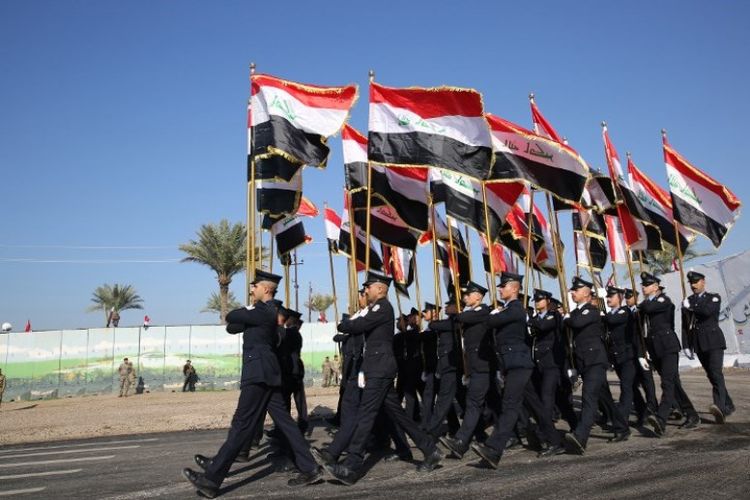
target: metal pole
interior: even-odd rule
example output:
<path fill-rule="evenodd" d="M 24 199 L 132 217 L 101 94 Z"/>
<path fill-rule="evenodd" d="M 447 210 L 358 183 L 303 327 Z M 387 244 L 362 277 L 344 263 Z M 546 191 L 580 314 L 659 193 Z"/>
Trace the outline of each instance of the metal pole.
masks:
<path fill-rule="evenodd" d="M 430 220 L 432 235 L 433 264 L 434 294 L 436 306 L 442 306 L 440 284 L 440 271 L 438 262 L 439 258 L 437 248 L 437 236 L 435 228 L 435 221 L 436 213 L 431 194 L 429 198 L 430 214 Z M 440 320 L 440 308 L 436 312 L 436 318 Z"/>
<path fill-rule="evenodd" d="M 250 285 L 255 273 L 255 231 L 255 162 L 252 149 L 252 123 L 248 137 L 250 143 L 248 148 L 250 151 L 251 177 L 247 189 L 247 215 L 248 223 L 247 232 L 246 273 L 246 293 L 245 297 L 246 305 L 250 305 Z M 250 63 L 250 74 L 251 82 L 256 68 L 255 63 Z M 248 106 L 250 107 L 252 101 L 250 98 Z"/>
<path fill-rule="evenodd" d="M 531 277 L 529 273 L 533 271 L 531 267 L 532 259 L 531 260 L 532 251 L 533 229 L 534 196 L 535 191 L 533 187 L 530 187 L 529 192 L 529 212 L 527 225 L 528 229 L 527 235 L 528 239 L 527 244 L 526 265 L 526 279 L 524 282 L 524 299 L 523 304 L 525 309 L 528 304 L 528 293 L 530 277 Z"/>
<path fill-rule="evenodd" d="M 348 207 L 350 227 L 351 269 L 350 267 L 351 277 L 351 281 L 353 285 L 351 289 L 350 314 L 354 314 L 358 308 L 358 302 L 357 297 L 358 289 L 357 264 L 357 259 L 356 254 L 358 237 L 356 236 L 357 229 L 354 218 L 353 201 L 350 191 L 346 195 L 348 198 Z M 367 252 L 369 255 L 369 247 Z"/>
<path fill-rule="evenodd" d="M 295 310 L 299 311 L 299 294 L 298 275 L 298 271 L 299 263 L 297 257 L 297 250 L 295 249 L 293 254 L 294 262 L 294 277 L 295 299 Z"/>
<path fill-rule="evenodd" d="M 488 251 L 488 255 L 490 270 L 490 279 L 488 283 L 493 305 L 493 308 L 497 308 L 497 293 L 495 285 L 494 287 L 495 279 L 495 271 L 493 255 L 493 242 L 490 234 L 489 213 L 489 209 L 487 201 L 486 186 L 485 182 L 481 182 L 482 189 L 485 226 L 485 237 Z"/>

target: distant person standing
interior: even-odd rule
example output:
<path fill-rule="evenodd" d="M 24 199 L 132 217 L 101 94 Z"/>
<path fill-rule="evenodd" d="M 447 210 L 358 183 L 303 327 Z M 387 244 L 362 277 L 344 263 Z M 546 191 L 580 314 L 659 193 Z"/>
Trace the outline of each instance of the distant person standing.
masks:
<path fill-rule="evenodd" d="M 322 387 L 329 387 L 331 383 L 332 373 L 333 375 L 333 368 L 330 359 L 327 355 L 322 365 L 322 369 L 323 381 Z"/>
<path fill-rule="evenodd" d="M 194 370 L 191 363 L 191 360 L 188 359 L 183 367 L 182 373 L 183 371 L 184 382 L 182 392 L 186 392 L 190 382 L 190 375 Z"/>
<path fill-rule="evenodd" d="M 144 316 L 143 325 L 143 329 L 147 331 L 150 326 L 150 323 L 151 321 L 148 315 L 146 315 Z"/>
<path fill-rule="evenodd" d="M 133 364 L 129 363 L 127 356 L 120 365 L 118 369 L 119 378 L 120 384 L 120 388 L 119 397 L 127 397 L 130 387 L 131 381 L 130 374 L 132 371 L 132 365 Z"/>
<path fill-rule="evenodd" d="M 338 355 L 334 355 L 334 359 L 332 364 L 333 376 L 334 385 L 339 386 L 340 382 L 341 372 L 341 361 Z"/>
<path fill-rule="evenodd" d="M 6 376 L 2 373 L 2 369 L 0 369 L 0 404 L 2 403 L 3 395 L 5 390 L 6 384 Z"/>

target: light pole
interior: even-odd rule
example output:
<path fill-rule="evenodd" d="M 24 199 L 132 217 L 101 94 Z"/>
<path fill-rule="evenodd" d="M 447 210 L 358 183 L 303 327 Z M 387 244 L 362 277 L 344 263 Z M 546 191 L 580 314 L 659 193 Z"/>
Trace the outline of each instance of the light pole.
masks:
<path fill-rule="evenodd" d="M 295 301 L 295 310 L 299 311 L 299 295 L 298 274 L 298 266 L 303 265 L 305 260 L 297 260 L 297 253 L 296 248 L 293 253 L 293 261 L 290 265 L 294 266 L 294 277 Z"/>

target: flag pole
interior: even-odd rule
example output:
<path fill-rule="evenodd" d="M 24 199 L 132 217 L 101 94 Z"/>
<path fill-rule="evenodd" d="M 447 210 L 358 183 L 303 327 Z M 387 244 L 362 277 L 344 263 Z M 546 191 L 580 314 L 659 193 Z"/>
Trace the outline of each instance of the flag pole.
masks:
<path fill-rule="evenodd" d="M 533 273 L 531 266 L 532 243 L 533 235 L 533 223 L 534 201 L 534 188 L 530 186 L 529 191 L 529 212 L 527 226 L 527 238 L 528 236 L 526 259 L 525 258 L 526 278 L 524 282 L 524 299 L 523 304 L 525 309 L 528 305 L 529 273 Z"/>
<path fill-rule="evenodd" d="M 286 307 L 290 307 L 290 291 L 289 268 L 289 259 L 286 259 L 284 265 L 284 270 L 285 292 L 285 303 Z M 286 257 L 289 257 L 288 253 Z"/>
<path fill-rule="evenodd" d="M 676 247 L 678 256 L 680 276 L 680 281 L 683 301 L 687 296 L 685 281 L 683 259 L 680 238 L 680 234 L 676 219 L 673 222 L 675 231 Z M 662 129 L 661 131 L 663 142 L 666 143 L 667 139 L 667 133 L 666 129 Z"/>
<path fill-rule="evenodd" d="M 371 216 L 370 212 L 371 208 L 371 192 L 372 168 L 368 156 L 367 171 L 367 191 L 366 214 L 366 236 L 365 273 L 369 272 L 370 266 L 370 244 Z M 370 85 L 374 82 L 375 75 L 374 70 L 371 69 L 368 76 Z"/>
<path fill-rule="evenodd" d="M 449 270 L 453 273 L 453 266 L 451 266 L 450 260 L 452 260 L 456 267 L 453 281 L 455 293 L 455 299 L 457 308 L 460 310 L 461 306 L 460 305 L 461 297 L 459 279 L 459 271 L 455 248 L 454 245 L 452 233 L 452 220 L 450 216 L 446 215 L 446 220 L 448 228 L 449 244 L 450 249 Z"/>
<path fill-rule="evenodd" d="M 329 241 L 327 241 L 330 274 L 331 280 L 333 298 L 334 314 L 335 321 L 338 322 L 339 319 L 337 303 L 337 297 L 335 277 L 333 262 L 333 255 L 331 250 L 331 246 Z M 328 202 L 324 202 L 324 211 L 328 209 L 327 203 Z"/>
<path fill-rule="evenodd" d="M 416 295 L 416 299 L 418 312 L 418 327 L 421 332 L 422 320 L 422 306 L 420 289 L 418 268 L 417 267 L 417 261 L 416 248 L 413 254 L 414 279 Z M 407 277 L 408 280 L 408 274 Z"/>
<path fill-rule="evenodd" d="M 438 266 L 437 236 L 435 228 L 435 221 L 436 213 L 433 200 L 431 193 L 428 198 L 430 211 L 430 221 L 432 236 L 433 263 L 434 291 L 434 295 L 436 303 L 436 307 L 440 307 L 442 302 L 441 297 L 440 283 L 439 264 Z M 440 309 L 436 309 L 436 315 L 437 319 L 440 319 Z"/>
<path fill-rule="evenodd" d="M 550 220 L 554 221 L 552 229 L 553 243 L 553 247 L 555 251 L 556 263 L 558 271 L 558 281 L 561 295 L 561 299 L 565 309 L 567 311 L 569 306 L 566 285 L 567 280 L 565 275 L 563 258 L 562 255 L 562 244 L 560 239 L 559 226 L 559 222 L 557 212 L 554 210 L 551 196 L 548 191 L 546 194 L 547 209 L 550 216 Z"/>
<path fill-rule="evenodd" d="M 357 246 L 356 244 L 358 239 L 355 233 L 357 230 L 356 224 L 354 219 L 353 200 L 351 192 L 347 191 L 346 195 L 348 198 L 348 207 L 350 227 L 349 226 L 350 238 L 350 282 L 352 286 L 350 290 L 350 305 L 349 310 L 350 314 L 354 314 L 358 307 L 358 302 L 357 298 L 358 290 L 357 263 L 356 250 Z"/>
<path fill-rule="evenodd" d="M 250 152 L 250 179 L 247 186 L 247 232 L 246 241 L 247 245 L 246 254 L 246 294 L 245 299 L 246 305 L 250 305 L 250 283 L 253 279 L 255 274 L 255 162 L 253 152 L 253 142 L 252 137 L 253 133 L 252 122 L 247 125 L 249 125 L 250 131 L 248 135 L 249 143 L 248 148 Z M 256 67 L 255 62 L 250 62 L 250 75 L 251 83 Z M 248 102 L 248 108 L 251 108 L 251 97 Z"/>
<path fill-rule="evenodd" d="M 481 182 L 482 190 L 484 210 L 485 228 L 485 237 L 488 250 L 488 255 L 490 270 L 488 284 L 494 285 L 495 281 L 495 277 L 493 253 L 493 243 L 490 236 L 489 213 L 486 191 L 486 186 L 485 182 Z M 492 299 L 493 308 L 497 309 L 497 301 L 496 286 L 490 286 L 490 291 Z"/>
<path fill-rule="evenodd" d="M 273 234 L 271 234 L 269 246 L 269 272 L 273 274 L 273 262 L 274 242 L 275 238 L 274 238 Z M 261 247 L 262 249 L 262 244 Z"/>

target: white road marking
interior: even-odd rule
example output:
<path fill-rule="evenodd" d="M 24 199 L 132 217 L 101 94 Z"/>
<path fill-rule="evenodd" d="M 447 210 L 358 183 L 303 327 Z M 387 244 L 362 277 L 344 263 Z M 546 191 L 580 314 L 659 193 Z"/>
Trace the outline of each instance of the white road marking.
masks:
<path fill-rule="evenodd" d="M 107 456 L 92 457 L 76 458 L 68 459 L 52 460 L 29 462 L 14 463 L 6 464 L 2 464 L 2 468 L 29 466 L 41 465 L 78 462 L 90 461 L 105 460 L 110 459 L 115 457 L 115 455 L 111 455 Z"/>
<path fill-rule="evenodd" d="M 91 446 L 96 446 L 142 442 L 149 442 L 158 441 L 158 438 L 147 438 L 145 439 L 119 440 L 114 441 L 96 442 L 72 444 L 48 446 L 27 448 L 23 448 L 9 449 L 0 451 L 0 455 L 9 453 L 42 450 L 67 448 Z"/>
<path fill-rule="evenodd" d="M 178 492 L 183 492 L 194 491 L 195 489 L 192 485 L 184 483 L 180 483 L 178 484 L 170 485 L 132 492 L 122 495 L 108 497 L 103 500 L 127 500 L 148 499 L 169 494 L 174 494 Z"/>
<path fill-rule="evenodd" d="M 46 487 L 39 487 L 37 488 L 33 488 L 13 490 L 4 491 L 0 491 L 0 496 L 8 496 L 17 495 L 42 491 L 46 489 Z"/>
<path fill-rule="evenodd" d="M 109 447 L 103 448 L 92 448 L 73 450 L 51 451 L 28 453 L 24 453 L 13 455 L 4 455 L 1 459 L 6 460 L 12 458 L 21 458 L 57 454 L 65 454 L 82 453 L 106 451 L 139 448 L 141 445 L 134 445 L 130 446 Z"/>
<path fill-rule="evenodd" d="M 70 470 L 50 471 L 44 472 L 30 473 L 24 474 L 10 475 L 0 476 L 0 480 L 7 480 L 24 478 L 31 477 L 36 477 L 58 475 L 78 473 L 84 469 L 72 469 Z"/>

